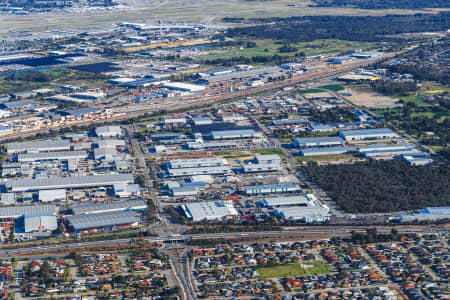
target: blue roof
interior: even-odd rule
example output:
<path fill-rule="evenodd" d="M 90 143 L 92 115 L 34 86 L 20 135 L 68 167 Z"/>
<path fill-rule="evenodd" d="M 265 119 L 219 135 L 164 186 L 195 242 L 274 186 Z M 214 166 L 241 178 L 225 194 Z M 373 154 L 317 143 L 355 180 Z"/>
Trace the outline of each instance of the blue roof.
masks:
<path fill-rule="evenodd" d="M 355 151 L 358 149 L 355 147 L 348 147 L 338 146 L 336 147 L 331 147 L 323 148 L 315 147 L 301 150 L 301 151 L 303 154 L 314 153 L 330 153 L 338 151 L 342 151 L 342 153 L 353 151 Z"/>
<path fill-rule="evenodd" d="M 422 210 L 421 212 L 425 214 L 446 214 L 450 215 L 450 206 L 446 206 L 448 207 L 428 207 Z"/>
<path fill-rule="evenodd" d="M 363 135 L 390 134 L 394 134 L 394 133 L 391 129 L 387 128 L 377 128 L 373 129 L 365 129 L 351 130 L 341 131 L 340 133 L 344 135 L 348 135 L 352 136 Z"/>

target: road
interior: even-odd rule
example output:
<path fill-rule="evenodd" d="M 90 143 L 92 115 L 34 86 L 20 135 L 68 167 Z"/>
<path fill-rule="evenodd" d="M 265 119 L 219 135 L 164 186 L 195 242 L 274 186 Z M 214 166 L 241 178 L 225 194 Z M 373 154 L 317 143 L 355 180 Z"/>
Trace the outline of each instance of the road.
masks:
<path fill-rule="evenodd" d="M 342 235 L 350 236 L 352 231 L 359 232 L 365 232 L 369 226 L 353 227 L 328 227 L 324 228 L 318 227 L 303 227 L 298 229 L 281 231 L 251 232 L 214 233 L 204 234 L 180 235 L 176 235 L 152 237 L 145 237 L 144 240 L 150 242 L 165 242 L 170 241 L 179 242 L 183 242 L 187 240 L 204 239 L 226 239 L 254 237 L 268 238 L 267 237 L 279 238 L 293 236 L 318 235 L 333 235 L 337 236 Z M 11 255 L 30 254 L 55 250 L 67 250 L 67 252 L 73 251 L 73 249 L 96 246 L 120 244 L 133 242 L 134 238 L 125 238 L 123 239 L 118 239 L 101 241 L 83 242 L 64 244 L 22 248 L 12 249 L 0 249 L 0 256 L 5 255 Z M 448 231 L 447 227 L 440 227 L 432 228 L 425 226 L 399 226 L 395 227 L 399 233 L 427 233 L 441 231 Z M 377 227 L 378 233 L 390 233 L 393 227 L 381 227 Z"/>

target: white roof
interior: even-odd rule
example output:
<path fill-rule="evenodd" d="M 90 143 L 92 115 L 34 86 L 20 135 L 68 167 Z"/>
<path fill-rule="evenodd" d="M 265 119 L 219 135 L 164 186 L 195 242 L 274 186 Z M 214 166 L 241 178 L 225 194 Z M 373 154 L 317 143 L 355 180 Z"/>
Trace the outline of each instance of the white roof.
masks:
<path fill-rule="evenodd" d="M 39 200 L 39 201 L 43 202 L 47 202 L 57 200 L 65 199 L 66 197 L 66 190 L 64 189 L 55 189 L 51 190 L 41 190 L 38 192 Z"/>
<path fill-rule="evenodd" d="M 198 85 L 180 82 L 169 82 L 171 83 L 167 83 L 162 86 L 169 89 L 184 90 L 194 92 L 202 91 L 205 90 L 205 87 L 201 85 Z"/>
<path fill-rule="evenodd" d="M 226 216 L 231 215 L 238 215 L 237 211 L 234 207 L 231 201 L 209 201 L 211 202 L 190 203 L 182 206 L 188 217 L 192 218 L 193 221 L 209 220 L 216 219 L 220 219 Z"/>

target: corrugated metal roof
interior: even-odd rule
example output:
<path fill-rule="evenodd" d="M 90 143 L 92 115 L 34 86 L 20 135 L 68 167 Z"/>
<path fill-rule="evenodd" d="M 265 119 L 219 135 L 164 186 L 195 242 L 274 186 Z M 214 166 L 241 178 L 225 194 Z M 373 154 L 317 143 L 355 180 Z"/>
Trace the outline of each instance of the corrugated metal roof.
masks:
<path fill-rule="evenodd" d="M 386 134 L 390 135 L 395 134 L 391 129 L 387 128 L 376 128 L 374 129 L 365 129 L 351 130 L 341 131 L 340 134 L 342 134 L 346 136 L 358 136 L 363 135 L 361 136 L 370 135 L 377 135 Z"/>
<path fill-rule="evenodd" d="M 19 154 L 18 156 L 18 160 L 21 161 L 27 161 L 48 160 L 63 160 L 68 159 L 79 158 L 77 159 L 87 158 L 88 154 L 87 151 L 53 151 L 51 152 L 33 153 Z"/>
<path fill-rule="evenodd" d="M 119 201 L 108 203 L 91 203 L 81 204 L 76 206 L 72 206 L 71 209 L 74 214 L 79 214 L 96 213 L 108 211 L 113 210 L 129 210 L 141 208 L 147 206 L 146 202 L 142 200 L 130 200 L 126 201 Z"/>
<path fill-rule="evenodd" d="M 46 151 L 53 148 L 59 149 L 61 148 L 65 148 L 69 149 L 70 147 L 70 141 L 68 140 L 46 140 L 42 141 L 21 142 L 9 143 L 8 146 L 8 152 L 15 151 L 19 151 L 21 152 L 29 150 L 37 150 L 42 149 Z"/>
<path fill-rule="evenodd" d="M 0 217 L 9 217 L 16 218 L 23 215 L 48 215 L 50 214 L 55 215 L 56 213 L 56 206 L 54 205 L 29 205 L 25 206 L 16 206 L 4 207 L 0 207 Z"/>
<path fill-rule="evenodd" d="M 106 174 L 104 175 L 78 176 L 66 177 L 53 177 L 41 179 L 31 179 L 9 180 L 6 182 L 6 186 L 9 190 L 16 191 L 20 191 L 44 189 L 49 189 L 77 187 L 107 186 L 122 182 L 133 182 L 133 176 L 129 174 Z"/>
<path fill-rule="evenodd" d="M 140 217 L 138 212 L 133 211 L 120 211 L 116 212 L 110 212 L 94 214 L 86 214 L 70 216 L 66 219 L 72 226 L 75 231 L 88 229 L 114 226 L 132 224 L 140 221 Z"/>

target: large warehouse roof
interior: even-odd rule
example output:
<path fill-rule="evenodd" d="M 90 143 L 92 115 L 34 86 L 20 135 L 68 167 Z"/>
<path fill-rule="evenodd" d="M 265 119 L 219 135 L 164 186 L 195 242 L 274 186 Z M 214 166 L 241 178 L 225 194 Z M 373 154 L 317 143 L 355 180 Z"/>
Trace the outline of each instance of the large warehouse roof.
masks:
<path fill-rule="evenodd" d="M 66 150 L 70 149 L 70 140 L 45 140 L 43 141 L 20 142 L 10 143 L 8 145 L 8 150 L 7 148 L 8 153 L 27 152 L 39 152 L 43 151 Z"/>
<path fill-rule="evenodd" d="M 200 158 L 196 159 L 181 159 L 171 160 L 169 163 L 171 168 L 184 168 L 199 167 L 216 166 L 220 166 L 224 164 L 223 160 L 219 158 Z"/>
<path fill-rule="evenodd" d="M 223 174 L 227 173 L 231 173 L 232 169 L 228 166 L 212 166 L 210 167 L 201 167 L 191 168 L 169 169 L 168 171 L 170 176 L 185 176 L 200 175 Z"/>
<path fill-rule="evenodd" d="M 223 218 L 229 215 L 238 215 L 237 211 L 234 207 L 231 201 L 212 201 L 208 202 L 190 203 L 182 206 L 187 216 L 194 221 L 210 220 L 219 219 Z"/>
<path fill-rule="evenodd" d="M 54 151 L 50 152 L 33 153 L 19 154 L 18 157 L 18 161 L 21 162 L 29 162 L 43 160 L 59 160 L 80 159 L 84 159 L 88 157 L 88 155 L 87 151 Z"/>
<path fill-rule="evenodd" d="M 56 176 L 48 178 L 38 179 L 29 179 L 9 180 L 6 182 L 6 186 L 9 190 L 14 192 L 49 189 L 66 188 L 79 188 L 84 187 L 107 186 L 113 185 L 117 183 L 128 182 L 133 182 L 133 176 L 129 174 L 106 174 L 104 175 L 78 176 L 66 177 L 60 177 Z"/>
<path fill-rule="evenodd" d="M 99 204 L 91 203 L 81 204 L 76 206 L 72 206 L 71 209 L 74 214 L 80 214 L 99 213 L 117 211 L 143 209 L 147 207 L 147 204 L 142 200 L 131 200 L 127 201 L 120 201 L 109 203 L 97 203 Z"/>
<path fill-rule="evenodd" d="M 213 139 L 227 139 L 242 138 L 246 138 L 255 137 L 257 134 L 255 130 L 251 129 L 243 129 L 241 130 L 235 130 L 215 131 L 211 131 L 211 135 Z"/>
<path fill-rule="evenodd" d="M 266 206 L 272 207 L 273 206 L 288 206 L 292 205 L 303 206 L 308 206 L 310 201 L 306 196 L 294 196 L 290 197 L 278 197 L 266 198 L 262 200 L 262 203 Z"/>
<path fill-rule="evenodd" d="M 298 138 L 294 139 L 294 145 L 298 147 L 304 147 L 321 146 L 336 145 L 340 145 L 344 143 L 343 139 L 341 137 L 335 136 L 337 137 L 327 137 L 307 138 Z"/>
<path fill-rule="evenodd" d="M 16 206 L 4 207 L 0 207 L 0 218 L 16 218 L 25 215 L 55 215 L 56 213 L 56 206 L 54 205 L 28 205 L 26 206 Z"/>
<path fill-rule="evenodd" d="M 349 152 L 353 151 L 357 151 L 357 147 L 350 147 L 336 146 L 334 147 L 324 147 L 326 148 L 315 147 L 311 148 L 303 149 L 300 151 L 303 156 L 327 155 L 340 154 Z"/>
<path fill-rule="evenodd" d="M 24 218 L 24 231 L 27 233 L 35 231 L 41 231 L 45 230 L 52 231 L 57 229 L 57 223 L 56 216 L 52 215 L 25 215 Z"/>
<path fill-rule="evenodd" d="M 140 221 L 139 213 L 132 211 L 120 211 L 116 212 L 110 212 L 94 214 L 89 214 L 75 215 L 67 217 L 67 221 L 72 225 L 74 231 L 85 230 L 95 228 L 100 228 L 113 226 L 126 225 L 136 223 Z"/>
<path fill-rule="evenodd" d="M 339 135 L 343 137 L 347 140 L 352 138 L 352 137 L 356 138 L 360 138 L 383 137 L 393 137 L 398 135 L 390 129 L 388 128 L 376 128 L 374 129 L 364 129 L 352 130 L 340 131 Z"/>

